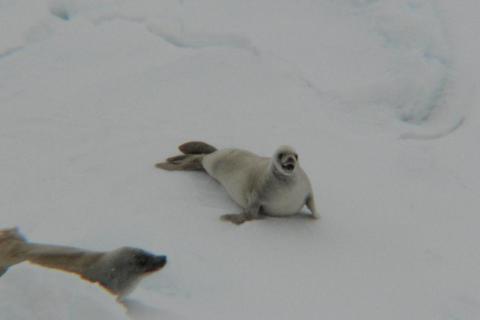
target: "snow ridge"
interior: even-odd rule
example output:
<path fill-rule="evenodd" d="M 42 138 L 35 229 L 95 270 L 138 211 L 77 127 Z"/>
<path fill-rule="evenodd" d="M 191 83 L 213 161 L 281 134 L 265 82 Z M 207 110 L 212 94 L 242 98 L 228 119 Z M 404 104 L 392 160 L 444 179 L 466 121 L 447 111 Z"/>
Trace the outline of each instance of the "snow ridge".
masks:
<path fill-rule="evenodd" d="M 212 47 L 223 47 L 235 49 L 242 49 L 250 52 L 258 56 L 258 50 L 247 37 L 233 34 L 197 34 L 182 32 L 177 32 L 177 33 L 165 31 L 160 27 L 150 23 L 147 28 L 151 33 L 161 38 L 165 41 L 177 47 L 181 48 L 200 49 Z"/>

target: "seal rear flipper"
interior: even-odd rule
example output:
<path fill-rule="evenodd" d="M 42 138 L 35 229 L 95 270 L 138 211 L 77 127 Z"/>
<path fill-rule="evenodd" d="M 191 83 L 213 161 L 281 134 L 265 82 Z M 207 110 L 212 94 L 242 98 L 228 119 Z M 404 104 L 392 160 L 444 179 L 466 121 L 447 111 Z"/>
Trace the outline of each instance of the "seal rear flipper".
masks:
<path fill-rule="evenodd" d="M 214 147 L 204 142 L 198 141 L 190 141 L 192 142 L 187 142 L 179 146 L 178 149 L 183 153 L 188 155 L 199 154 L 209 154 L 214 152 L 218 150 Z"/>
<path fill-rule="evenodd" d="M 26 240 L 24 236 L 18 231 L 18 228 L 9 228 L 11 229 L 6 229 L 0 230 L 0 244 L 7 241 L 15 240 L 20 241 L 24 241 Z"/>
<path fill-rule="evenodd" d="M 173 171 L 182 170 L 179 165 L 172 163 L 166 162 L 156 163 L 155 167 L 169 171 Z"/>
<path fill-rule="evenodd" d="M 170 157 L 164 162 L 156 164 L 156 167 L 162 169 L 170 171 L 186 170 L 197 171 L 202 171 L 204 170 L 202 162 L 203 155 L 180 155 L 178 156 Z"/>
<path fill-rule="evenodd" d="M 167 162 L 169 163 L 176 164 L 180 164 L 188 159 L 188 155 L 177 155 L 179 156 L 175 156 L 167 158 Z"/>
<path fill-rule="evenodd" d="M 28 244 L 23 236 L 19 232 L 17 228 L 10 229 L 6 229 L 0 230 L 0 272 L 1 274 L 5 273 L 7 269 L 11 266 L 22 262 L 26 260 L 27 254 L 29 249 Z"/>

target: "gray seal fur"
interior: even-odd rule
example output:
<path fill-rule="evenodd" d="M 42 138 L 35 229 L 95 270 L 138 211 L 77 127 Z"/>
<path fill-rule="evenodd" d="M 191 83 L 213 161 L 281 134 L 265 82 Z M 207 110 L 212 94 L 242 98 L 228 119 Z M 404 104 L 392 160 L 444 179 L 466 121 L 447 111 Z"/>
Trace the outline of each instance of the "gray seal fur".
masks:
<path fill-rule="evenodd" d="M 163 268 L 167 261 L 165 256 L 157 256 L 140 249 L 128 247 L 123 247 L 112 251 L 102 252 L 90 251 L 71 247 L 33 243 L 29 242 L 15 229 L 0 229 L 0 276 L 8 270 L 13 265 L 26 261 L 45 267 L 56 269 L 77 274 L 82 278 L 102 286 L 120 299 L 132 291 L 141 279 L 147 275 Z"/>
<path fill-rule="evenodd" d="M 184 155 L 168 158 L 166 162 L 160 163 L 155 166 L 167 170 L 203 170 L 221 184 L 233 200 L 244 209 L 244 213 L 223 215 L 222 219 L 238 224 L 249 220 L 258 219 L 264 215 L 282 217 L 296 215 L 305 204 L 311 212 L 314 219 L 319 218 L 315 203 L 311 185 L 307 175 L 300 166 L 298 160 L 298 155 L 292 147 L 286 146 L 279 147 L 271 158 L 259 156 L 251 152 L 239 149 L 225 149 L 219 150 L 203 142 L 195 141 L 183 144 L 179 148 Z"/>

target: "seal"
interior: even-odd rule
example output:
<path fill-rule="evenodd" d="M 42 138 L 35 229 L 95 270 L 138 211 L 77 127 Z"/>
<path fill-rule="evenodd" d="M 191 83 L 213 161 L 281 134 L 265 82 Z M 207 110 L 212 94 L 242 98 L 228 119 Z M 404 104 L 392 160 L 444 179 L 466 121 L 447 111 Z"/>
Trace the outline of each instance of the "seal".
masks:
<path fill-rule="evenodd" d="M 239 149 L 226 149 L 218 150 L 209 144 L 199 141 L 193 141 L 180 145 L 179 150 L 184 154 L 168 158 L 165 162 L 156 164 L 157 168 L 171 171 L 178 170 L 202 170 L 218 181 L 226 190 L 229 195 L 244 211 L 238 214 L 224 214 L 221 219 L 238 224 L 267 216 L 285 217 L 297 214 L 306 205 L 312 214 L 312 218 L 319 218 L 310 182 L 307 175 L 300 166 L 298 155 L 291 146 L 280 146 L 271 158 L 259 156 L 251 152 Z"/>
<path fill-rule="evenodd" d="M 129 247 L 123 247 L 112 251 L 104 252 L 91 251 L 70 247 L 34 243 L 28 242 L 19 232 L 17 228 L 0 230 L 0 276 L 8 270 L 13 265 L 26 261 L 42 266 L 76 274 L 84 279 L 100 285 L 118 297 L 119 300 L 131 292 L 143 277 L 163 268 L 167 261 L 166 256 L 152 254 L 141 249 Z"/>

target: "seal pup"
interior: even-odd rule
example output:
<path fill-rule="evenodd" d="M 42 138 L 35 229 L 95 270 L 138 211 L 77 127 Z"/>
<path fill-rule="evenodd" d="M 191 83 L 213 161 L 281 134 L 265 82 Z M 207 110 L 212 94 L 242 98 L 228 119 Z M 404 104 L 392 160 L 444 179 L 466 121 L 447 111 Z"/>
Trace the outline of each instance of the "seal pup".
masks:
<path fill-rule="evenodd" d="M 212 146 L 200 141 L 192 141 L 179 146 L 179 150 L 184 154 L 168 158 L 165 162 L 157 163 L 155 167 L 171 171 L 176 170 L 201 170 L 205 171 L 222 185 L 233 200 L 244 209 L 243 213 L 222 215 L 222 219 L 236 224 L 240 224 L 246 221 L 260 218 L 264 215 L 282 217 L 297 214 L 305 204 L 315 219 L 319 218 L 310 182 L 308 177 L 299 164 L 298 155 L 291 146 L 280 146 L 271 158 L 259 156 L 251 152 L 239 149 L 226 149 L 218 150 Z"/>
<path fill-rule="evenodd" d="M 132 291 L 143 277 L 163 268 L 168 260 L 164 255 L 154 255 L 141 249 L 129 247 L 124 247 L 108 252 L 89 251 L 71 247 L 41 244 L 28 242 L 19 232 L 17 228 L 0 230 L 0 276 L 7 271 L 9 267 L 22 262 L 28 261 L 34 264 L 77 274 L 83 279 L 99 284 L 113 294 L 117 296 L 119 300 Z"/>

